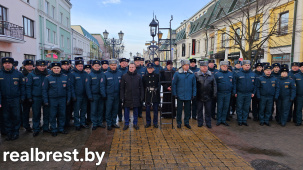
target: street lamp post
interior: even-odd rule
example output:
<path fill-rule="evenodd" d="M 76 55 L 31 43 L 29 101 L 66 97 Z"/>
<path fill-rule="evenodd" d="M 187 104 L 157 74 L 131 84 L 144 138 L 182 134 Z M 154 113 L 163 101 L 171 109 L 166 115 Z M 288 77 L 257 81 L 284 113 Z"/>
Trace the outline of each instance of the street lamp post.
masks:
<path fill-rule="evenodd" d="M 153 38 L 152 45 L 154 45 L 154 38 L 157 34 L 157 29 L 158 31 L 157 26 L 158 28 L 158 24 L 154 19 L 153 17 L 153 19 L 149 26 L 150 26 L 150 34 Z M 152 61 L 154 58 L 154 53 L 152 53 L 153 58 Z M 154 52 L 154 49 L 153 50 Z"/>
<path fill-rule="evenodd" d="M 108 39 L 108 37 L 109 33 L 105 30 L 105 32 L 103 32 L 103 34 L 105 41 L 106 44 L 112 45 L 113 50 L 112 54 L 112 58 L 116 57 L 115 56 L 115 46 L 120 45 L 122 44 L 122 42 L 124 34 L 121 30 L 118 34 L 119 38 L 120 39 L 111 38 L 113 39 Z M 124 49 L 124 46 L 122 45 L 123 47 Z"/>

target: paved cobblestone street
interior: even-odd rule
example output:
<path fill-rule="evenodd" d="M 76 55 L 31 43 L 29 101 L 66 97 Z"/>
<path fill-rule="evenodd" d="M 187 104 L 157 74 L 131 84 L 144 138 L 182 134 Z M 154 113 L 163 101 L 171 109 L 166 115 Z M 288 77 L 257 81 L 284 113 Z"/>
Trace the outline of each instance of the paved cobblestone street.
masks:
<path fill-rule="evenodd" d="M 33 138 L 31 133 L 27 133 L 22 128 L 20 131 L 21 136 L 18 140 L 8 142 L 1 138 L 0 152 L 9 151 L 18 151 L 16 152 L 28 151 L 32 148 L 37 148 L 41 151 L 72 151 L 76 149 L 80 152 L 77 158 L 84 158 L 85 148 L 90 151 L 105 152 L 104 158 L 100 166 L 95 165 L 98 160 L 91 162 L 67 162 L 63 161 L 59 162 L 52 160 L 48 162 L 3 162 L 3 154 L 0 155 L 0 169 L 39 169 L 43 168 L 50 169 L 301 169 L 302 165 L 301 161 L 302 157 L 298 150 L 302 150 L 300 131 L 302 127 L 295 127 L 291 122 L 284 128 L 273 122 L 271 127 L 260 127 L 258 123 L 248 120 L 249 127 L 239 127 L 233 118 L 229 127 L 222 126 L 215 126 L 215 121 L 212 121 L 213 128 L 209 129 L 204 126 L 201 128 L 197 127 L 196 121 L 191 119 L 190 122 L 192 129 L 188 129 L 184 126 L 180 129 L 171 129 L 171 125 L 163 125 L 162 130 L 152 127 L 148 128 L 144 128 L 145 119 L 139 119 L 139 125 L 140 129 L 137 132 L 132 126 L 126 131 L 122 131 L 123 122 L 118 123 L 121 128 L 110 131 L 100 128 L 94 131 L 87 129 L 83 129 L 79 132 L 74 130 L 74 128 L 68 128 L 69 134 L 65 135 L 61 134 L 54 138 L 49 133 L 41 134 L 37 137 Z M 170 119 L 164 119 L 165 122 L 170 122 Z"/>

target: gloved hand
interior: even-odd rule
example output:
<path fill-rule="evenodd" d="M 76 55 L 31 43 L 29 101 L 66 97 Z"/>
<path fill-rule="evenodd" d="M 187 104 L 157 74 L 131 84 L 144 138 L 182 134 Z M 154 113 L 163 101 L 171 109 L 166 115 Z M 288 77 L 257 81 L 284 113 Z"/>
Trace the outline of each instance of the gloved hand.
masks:
<path fill-rule="evenodd" d="M 75 98 L 77 97 L 74 97 L 72 99 L 74 103 L 77 99 Z"/>
<path fill-rule="evenodd" d="M 89 102 L 93 102 L 95 100 L 92 98 L 87 100 L 91 101 Z"/>
<path fill-rule="evenodd" d="M 49 106 L 49 103 L 44 103 L 44 106 Z"/>

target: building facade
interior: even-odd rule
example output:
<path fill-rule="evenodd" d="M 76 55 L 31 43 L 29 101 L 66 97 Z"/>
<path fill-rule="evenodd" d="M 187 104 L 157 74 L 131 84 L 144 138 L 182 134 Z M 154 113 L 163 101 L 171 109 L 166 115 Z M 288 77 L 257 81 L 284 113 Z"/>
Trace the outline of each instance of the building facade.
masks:
<path fill-rule="evenodd" d="M 89 44 L 90 50 L 89 49 L 90 54 L 86 56 L 88 57 L 87 60 L 100 59 L 101 59 L 100 53 L 99 48 L 100 50 L 100 46 L 97 40 L 98 39 L 96 39 L 86 30 L 81 26 L 79 25 L 73 25 L 72 28 L 85 37 L 89 40 Z"/>
<path fill-rule="evenodd" d="M 36 8 L 37 0 L 18 0 L 14 1 L 2 0 L 0 3 L 0 59 L 3 57 L 12 57 L 19 62 L 19 68 L 24 59 L 31 59 L 36 60 L 37 56 L 37 48 L 36 39 L 38 34 L 37 27 L 37 23 L 35 12 Z"/>
<path fill-rule="evenodd" d="M 39 59 L 44 59 L 50 61 L 59 61 L 63 59 L 70 59 L 72 55 L 72 36 L 71 38 L 72 33 L 70 21 L 70 9 L 73 7 L 69 0 L 40 0 L 36 3 L 38 3 L 37 13 L 38 27 L 39 32 L 37 38 L 38 45 L 39 49 Z"/>
<path fill-rule="evenodd" d="M 177 60 L 189 58 L 206 59 L 215 59 L 218 64 L 222 60 L 229 60 L 233 64 L 236 60 L 240 60 L 248 57 L 255 58 L 255 61 L 285 63 L 289 64 L 294 61 L 303 62 L 303 24 L 302 16 L 303 2 L 298 0 L 264 1 L 258 0 L 258 4 L 255 0 L 250 1 L 240 0 L 213 0 L 188 19 L 183 21 L 177 29 L 176 47 L 176 56 Z M 242 17 L 245 10 L 249 12 L 249 18 Z"/>
<path fill-rule="evenodd" d="M 86 37 L 80 33 L 73 29 L 72 30 L 72 58 L 70 59 L 74 60 L 75 57 L 83 57 L 84 60 L 87 61 L 89 60 L 90 54 L 90 40 Z"/>

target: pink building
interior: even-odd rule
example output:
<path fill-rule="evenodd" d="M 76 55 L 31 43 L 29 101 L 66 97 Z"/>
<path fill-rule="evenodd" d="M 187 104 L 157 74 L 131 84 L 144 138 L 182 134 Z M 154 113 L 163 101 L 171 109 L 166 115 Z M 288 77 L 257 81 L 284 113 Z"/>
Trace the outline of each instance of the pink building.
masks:
<path fill-rule="evenodd" d="M 0 3 L 0 58 L 5 57 L 12 57 L 19 62 L 18 68 L 20 67 L 23 60 L 26 59 L 31 59 L 35 60 L 37 54 L 37 50 L 36 35 L 37 33 L 35 9 L 36 8 L 37 0 L 2 0 Z"/>

